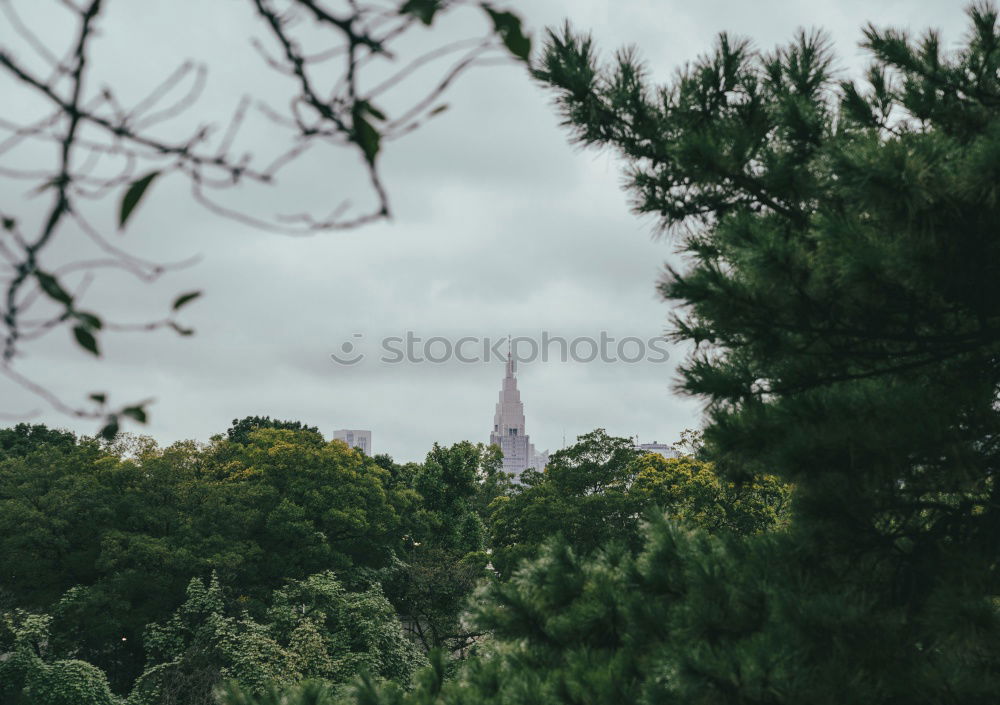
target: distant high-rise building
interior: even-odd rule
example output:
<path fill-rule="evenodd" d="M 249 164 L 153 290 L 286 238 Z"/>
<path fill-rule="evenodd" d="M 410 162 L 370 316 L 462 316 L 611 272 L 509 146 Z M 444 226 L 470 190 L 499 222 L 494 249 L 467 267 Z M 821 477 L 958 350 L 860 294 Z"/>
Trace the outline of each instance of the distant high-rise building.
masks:
<path fill-rule="evenodd" d="M 637 450 L 646 452 L 657 453 L 666 458 L 675 458 L 680 456 L 680 453 L 674 449 L 671 445 L 655 442 L 642 444 L 636 443 L 635 448 Z"/>
<path fill-rule="evenodd" d="M 333 432 L 333 439 L 344 441 L 348 445 L 361 451 L 366 455 L 372 455 L 371 451 L 372 433 L 370 430 L 339 429 Z"/>
<path fill-rule="evenodd" d="M 548 460 L 548 452 L 537 453 L 526 432 L 524 410 L 517 387 L 513 357 L 508 351 L 505 374 L 495 412 L 493 429 L 490 435 L 490 443 L 499 446 L 503 455 L 503 471 L 514 475 L 515 481 L 519 480 L 521 473 L 528 468 L 543 469 Z"/>

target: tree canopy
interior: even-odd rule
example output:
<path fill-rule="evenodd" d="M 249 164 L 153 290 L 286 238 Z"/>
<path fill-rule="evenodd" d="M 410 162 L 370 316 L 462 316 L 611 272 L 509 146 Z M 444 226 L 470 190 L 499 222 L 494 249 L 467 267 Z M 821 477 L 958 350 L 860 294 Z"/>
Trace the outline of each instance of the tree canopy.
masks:
<path fill-rule="evenodd" d="M 589 552 L 577 550 L 572 537 L 552 539 L 508 580 L 487 586 L 471 619 L 494 636 L 487 657 L 467 663 L 460 678 L 447 682 L 429 677 L 408 694 L 390 686 L 366 690 L 363 703 L 841 703 L 989 703 L 1000 686 L 997 544 L 998 319 L 996 157 L 1000 142 L 1000 37 L 995 6 L 978 2 L 969 8 L 970 31 L 959 49 L 945 53 L 939 34 L 866 27 L 863 41 L 873 60 L 864 83 L 836 80 L 833 56 L 822 34 L 803 32 L 793 42 L 768 54 L 725 34 L 711 53 L 684 67 L 668 85 L 653 85 L 635 51 L 621 51 L 609 65 L 599 64 L 591 38 L 569 28 L 552 32 L 534 75 L 555 92 L 566 125 L 583 144 L 614 149 L 623 158 L 636 212 L 656 216 L 664 233 L 678 238 L 685 264 L 669 269 L 660 290 L 676 307 L 675 336 L 695 350 L 682 369 L 681 389 L 708 401 L 702 460 L 712 461 L 722 483 L 764 490 L 766 474 L 792 486 L 787 520 L 778 531 L 716 532 L 675 521 L 653 521 L 635 555 L 620 543 Z M 689 466 L 695 499 L 707 483 Z M 645 483 L 655 495 L 670 487 Z"/>
<path fill-rule="evenodd" d="M 676 459 L 647 454 L 598 428 L 513 486 L 495 449 L 467 443 L 433 447 L 421 464 L 369 457 L 307 429 L 255 427 L 239 442 L 218 437 L 209 444 L 102 443 L 20 426 L 0 438 L 0 555 L 13 556 L 0 574 L 0 694 L 14 701 L 111 704 L 131 690 L 158 702 L 177 683 L 202 697 L 226 675 L 236 679 L 221 696 L 226 704 L 355 702 L 366 705 L 681 703 L 799 705 L 803 703 L 992 703 L 1000 689 L 999 445 L 1000 311 L 997 240 L 1000 137 L 1000 34 L 995 6 L 979 2 L 969 9 L 970 32 L 958 50 L 946 53 L 937 34 L 866 27 L 863 37 L 873 62 L 863 83 L 839 81 L 823 34 L 805 32 L 770 54 L 729 36 L 663 86 L 653 85 L 634 51 L 620 52 L 609 66 L 600 64 L 590 38 L 568 27 L 551 33 L 534 75 L 554 92 L 568 128 L 586 145 L 611 148 L 622 155 L 637 212 L 656 215 L 663 231 L 678 238 L 685 262 L 669 270 L 660 290 L 676 307 L 674 335 L 694 350 L 681 369 L 680 389 L 707 401 L 705 434 Z"/>
<path fill-rule="evenodd" d="M 408 504 L 405 495 L 387 488 L 388 474 L 367 457 L 337 441 L 327 443 L 311 430 L 262 429 L 249 434 L 246 445 L 221 439 L 207 446 L 183 442 L 162 450 L 150 445 L 133 457 L 123 457 L 89 439 L 68 447 L 41 444 L 32 452 L 0 461 L 0 554 L 5 556 L 1 587 L 15 604 L 30 609 L 57 608 L 53 639 L 72 644 L 89 661 L 105 669 L 116 687 L 135 678 L 142 665 L 141 635 L 146 624 L 162 619 L 176 607 L 189 580 L 214 572 L 255 607 L 284 582 L 332 569 L 353 576 L 388 565 L 403 532 L 400 511 Z"/>
<path fill-rule="evenodd" d="M 544 472 L 528 471 L 522 475 L 522 484 L 493 502 L 490 523 L 493 566 L 504 576 L 509 576 L 524 559 L 533 557 L 552 537 L 561 536 L 578 555 L 587 555 L 612 543 L 635 554 L 642 546 L 642 525 L 647 518 L 665 513 L 676 521 L 713 532 L 726 531 L 749 534 L 769 529 L 783 521 L 790 489 L 768 474 L 751 483 L 739 485 L 718 476 L 712 463 L 687 454 L 673 459 L 636 450 L 631 439 L 610 436 L 601 428 L 578 438 L 576 443 L 553 454 Z"/>
<path fill-rule="evenodd" d="M 945 53 L 939 34 L 865 27 L 863 44 L 873 58 L 865 83 L 836 81 L 832 55 L 822 33 L 805 33 L 770 54 L 723 34 L 713 52 L 682 70 L 669 86 L 652 86 L 635 54 L 622 52 L 611 66 L 598 66 L 590 39 L 569 29 L 552 33 L 535 75 L 555 90 L 566 123 L 583 144 L 615 148 L 628 164 L 628 185 L 639 213 L 656 214 L 664 231 L 679 233 L 687 268 L 670 270 L 660 289 L 676 305 L 675 338 L 695 344 L 695 352 L 682 368 L 682 389 L 707 399 L 706 451 L 726 477 L 745 484 L 768 472 L 794 485 L 790 531 L 691 554 L 678 549 L 659 553 L 660 564 L 711 574 L 717 587 L 691 600 L 682 616 L 698 645 L 680 658 L 665 658 L 658 699 L 737 701 L 986 702 L 997 689 L 997 651 L 989 646 L 1000 634 L 996 543 L 1000 506 L 996 503 L 998 348 L 997 154 L 1000 119 L 1000 36 L 993 4 L 971 5 L 969 34 L 960 49 Z"/>

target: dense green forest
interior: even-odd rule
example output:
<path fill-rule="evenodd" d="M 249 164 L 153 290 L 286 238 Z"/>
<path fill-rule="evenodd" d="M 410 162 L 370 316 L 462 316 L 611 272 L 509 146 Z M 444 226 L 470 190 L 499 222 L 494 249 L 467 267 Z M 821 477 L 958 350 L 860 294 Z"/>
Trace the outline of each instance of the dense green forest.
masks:
<path fill-rule="evenodd" d="M 231 679 L 250 695 L 311 679 L 334 689 L 352 683 L 362 673 L 372 680 L 406 684 L 434 653 L 444 654 L 449 672 L 490 640 L 490 630 L 462 619 L 470 595 L 487 584 L 511 581 L 519 561 L 540 557 L 555 536 L 578 557 L 594 555 L 608 543 L 633 556 L 640 550 L 642 517 L 668 510 L 680 520 L 710 531 L 758 532 L 781 526 L 788 490 L 773 479 L 739 488 L 718 478 L 711 465 L 690 455 L 674 459 L 634 451 L 631 441 L 595 431 L 554 455 L 546 473 L 534 473 L 517 487 L 501 471 L 499 449 L 465 442 L 448 447 L 433 446 L 423 463 L 399 465 L 386 456 L 369 457 L 302 424 L 248 416 L 206 444 L 182 442 L 163 449 L 147 438 L 122 435 L 111 443 L 26 423 L 0 431 L 0 555 L 6 556 L 0 582 L 3 614 L 0 671 L 4 702 L 112 702 L 121 695 L 130 703 L 211 703 L 217 686 Z"/>
<path fill-rule="evenodd" d="M 705 426 L 674 460 L 637 452 L 629 441 L 596 430 L 554 454 L 544 472 L 528 472 L 517 486 L 503 475 L 496 449 L 467 443 L 431 448 L 423 462 L 399 465 L 386 456 L 367 457 L 300 424 L 250 417 L 204 444 L 187 442 L 164 448 L 130 435 L 107 442 L 24 424 L 0 432 L 0 700 L 5 703 L 160 703 L 424 705 L 500 703 L 896 704 L 995 703 L 1000 689 L 1000 245 L 1000 42 L 996 8 L 982 2 L 969 9 L 970 29 L 958 51 L 946 52 L 939 36 L 865 27 L 863 43 L 873 62 L 864 82 L 844 81 L 822 34 L 804 33 L 773 53 L 728 36 L 664 86 L 652 85 L 636 52 L 623 50 L 605 65 L 589 37 L 569 27 L 551 33 L 532 73 L 555 97 L 566 126 L 583 146 L 614 150 L 624 162 L 634 207 L 679 240 L 686 265 L 665 275 L 659 290 L 674 306 L 673 335 L 695 349 L 681 369 L 681 389 L 706 401 Z"/>

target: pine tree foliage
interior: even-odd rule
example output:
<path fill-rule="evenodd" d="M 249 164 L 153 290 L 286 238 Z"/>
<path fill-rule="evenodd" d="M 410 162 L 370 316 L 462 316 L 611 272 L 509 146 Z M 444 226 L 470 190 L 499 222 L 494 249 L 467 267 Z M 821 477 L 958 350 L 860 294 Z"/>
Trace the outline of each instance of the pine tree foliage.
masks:
<path fill-rule="evenodd" d="M 864 83 L 844 82 L 833 72 L 834 56 L 823 34 L 803 32 L 789 45 L 765 54 L 745 41 L 722 35 L 714 51 L 684 68 L 666 86 L 654 86 L 634 51 L 619 52 L 610 64 L 600 64 L 592 40 L 569 29 L 552 33 L 534 75 L 554 90 L 566 125 L 583 145 L 615 149 L 627 164 L 627 185 L 638 213 L 655 216 L 662 232 L 678 237 L 685 264 L 669 270 L 660 291 L 676 305 L 675 336 L 696 346 L 682 370 L 682 389 L 709 402 L 704 453 L 730 481 L 747 484 L 770 472 L 793 487 L 790 525 L 779 531 L 746 536 L 706 534 L 655 521 L 637 558 L 612 548 L 584 558 L 557 540 L 507 581 L 486 588 L 473 619 L 494 634 L 490 653 L 437 693 L 415 691 L 409 703 L 504 703 L 893 704 L 994 703 L 1000 688 L 1000 488 L 997 484 L 1000 419 L 1000 238 L 1000 37 L 995 6 L 979 2 L 969 8 L 970 30 L 959 50 L 948 53 L 934 31 L 915 38 L 900 30 L 865 27 L 863 45 L 873 58 Z"/>
<path fill-rule="evenodd" d="M 739 601 L 759 605 L 754 619 L 731 619 L 710 639 L 692 643 L 687 667 L 671 664 L 665 692 L 704 702 L 989 702 L 1000 689 L 998 544 L 1000 509 L 997 486 L 1000 364 L 1000 203 L 1000 37 L 995 6 L 979 2 L 969 8 L 970 30 L 961 49 L 947 54 L 935 31 L 915 38 L 900 30 L 865 27 L 864 44 L 873 59 L 864 84 L 837 81 L 832 53 L 822 33 L 801 33 L 792 44 L 768 54 L 748 44 L 722 35 L 714 52 L 683 69 L 668 86 L 652 86 L 634 53 L 621 52 L 611 66 L 599 66 L 591 40 L 568 29 L 552 35 L 536 76 L 554 88 L 566 123 L 583 144 L 616 149 L 628 163 L 628 185 L 639 213 L 656 215 L 663 230 L 678 233 L 687 267 L 670 271 L 660 290 L 679 306 L 674 335 L 698 346 L 683 370 L 683 389 L 709 400 L 706 452 L 734 479 L 746 480 L 765 470 L 796 486 L 791 532 L 762 540 L 771 552 L 762 555 L 753 541 L 718 563 L 699 558 L 724 586 L 748 585 L 746 593 L 719 599 L 713 613 L 724 616 Z"/>

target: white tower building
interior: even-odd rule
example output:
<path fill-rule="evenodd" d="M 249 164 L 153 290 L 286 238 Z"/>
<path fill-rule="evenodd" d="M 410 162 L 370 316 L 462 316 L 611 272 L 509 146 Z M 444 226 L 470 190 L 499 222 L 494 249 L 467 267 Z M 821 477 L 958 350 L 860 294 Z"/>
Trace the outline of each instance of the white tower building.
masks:
<path fill-rule="evenodd" d="M 548 452 L 537 453 L 526 432 L 524 410 L 516 384 L 514 361 L 509 351 L 505 373 L 495 413 L 493 429 L 490 435 L 490 443 L 499 446 L 503 454 L 503 472 L 515 474 L 514 480 L 518 481 L 522 472 L 528 468 L 543 469 L 548 460 Z"/>
<path fill-rule="evenodd" d="M 372 433 L 370 430 L 349 429 L 338 429 L 333 432 L 333 439 L 343 441 L 351 447 L 358 449 L 366 455 L 372 455 L 371 451 Z"/>
<path fill-rule="evenodd" d="M 656 453 L 666 458 L 676 458 L 681 455 L 670 445 L 654 441 L 650 443 L 639 444 L 636 440 L 635 449 L 644 452 Z"/>

